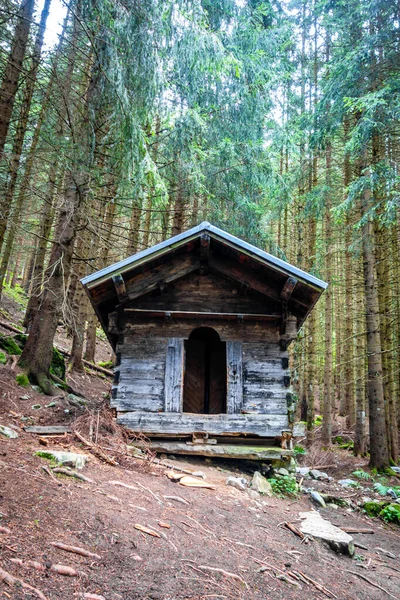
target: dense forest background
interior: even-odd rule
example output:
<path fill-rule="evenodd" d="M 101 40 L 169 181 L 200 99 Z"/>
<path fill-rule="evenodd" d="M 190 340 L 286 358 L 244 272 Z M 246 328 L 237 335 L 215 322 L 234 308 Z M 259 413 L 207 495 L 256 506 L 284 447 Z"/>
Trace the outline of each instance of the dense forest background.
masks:
<path fill-rule="evenodd" d="M 58 42 L 50 50 L 43 43 L 51 0 L 3 1 L 0 13 L 0 291 L 22 288 L 29 298 L 25 324 L 30 335 L 20 362 L 45 390 L 51 391 L 48 375 L 52 343 L 59 318 L 66 324 L 73 339 L 71 369 L 83 370 L 82 358 L 94 361 L 97 320 L 78 281 L 82 276 L 154 244 L 206 219 L 329 282 L 329 288 L 304 326 L 293 350 L 293 372 L 301 419 L 306 420 L 311 443 L 316 409 L 323 412 L 323 441 L 330 445 L 335 415 L 346 416 L 346 427 L 355 431 L 355 454 L 366 453 L 366 427 L 370 416 L 371 466 L 383 466 L 398 459 L 398 401 L 400 390 L 400 226 L 399 222 L 400 8 L 398 0 L 201 0 L 64 0 L 65 16 Z"/>

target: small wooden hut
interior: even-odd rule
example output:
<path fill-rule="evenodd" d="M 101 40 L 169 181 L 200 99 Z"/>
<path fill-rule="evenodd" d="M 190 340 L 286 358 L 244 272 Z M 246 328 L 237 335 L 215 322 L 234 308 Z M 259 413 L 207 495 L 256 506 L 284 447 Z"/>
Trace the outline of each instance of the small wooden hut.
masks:
<path fill-rule="evenodd" d="M 117 357 L 111 404 L 116 409 L 118 422 L 151 438 L 156 449 L 178 453 L 228 456 L 243 455 L 266 458 L 290 453 L 290 437 L 301 431 L 301 427 L 294 424 L 295 400 L 291 390 L 287 347 L 326 287 L 326 283 L 204 221 L 198 226 L 84 278 L 82 282 Z"/>

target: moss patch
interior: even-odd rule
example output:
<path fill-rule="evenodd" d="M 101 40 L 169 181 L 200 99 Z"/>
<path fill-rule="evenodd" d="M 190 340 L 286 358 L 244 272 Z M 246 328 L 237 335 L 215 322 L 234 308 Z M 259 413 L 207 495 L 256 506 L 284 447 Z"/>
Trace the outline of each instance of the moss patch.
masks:
<path fill-rule="evenodd" d="M 7 362 L 7 355 L 3 352 L 0 351 L 0 364 L 6 364 Z"/>
<path fill-rule="evenodd" d="M 30 384 L 27 374 L 21 373 L 17 375 L 15 379 L 16 379 L 17 384 L 23 387 L 28 387 Z"/>
<path fill-rule="evenodd" d="M 50 367 L 50 372 L 56 376 L 60 379 L 65 380 L 65 375 L 66 371 L 64 358 L 60 351 L 53 347 L 53 356 L 52 361 Z"/>
<path fill-rule="evenodd" d="M 371 517 L 374 517 L 379 516 L 382 511 L 386 506 L 388 503 L 384 501 L 379 502 L 375 502 L 371 501 L 372 502 L 368 502 L 364 503 L 363 508 L 367 515 Z"/>
<path fill-rule="evenodd" d="M 387 505 L 379 514 L 380 518 L 386 522 L 391 522 L 400 525 L 400 505 L 392 503 Z"/>
<path fill-rule="evenodd" d="M 20 355 L 22 351 L 20 347 L 14 337 L 10 336 L 6 336 L 2 334 L 0 334 L 0 348 L 1 348 L 10 355 Z"/>

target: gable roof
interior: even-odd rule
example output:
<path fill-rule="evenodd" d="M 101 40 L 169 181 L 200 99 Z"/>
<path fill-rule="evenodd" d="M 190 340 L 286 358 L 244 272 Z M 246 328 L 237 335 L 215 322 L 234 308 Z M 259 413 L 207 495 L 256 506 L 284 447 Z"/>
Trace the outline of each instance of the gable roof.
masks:
<path fill-rule="evenodd" d="M 160 271 L 160 282 L 163 278 L 162 267 L 171 260 L 187 261 L 190 254 L 201 254 L 202 240 L 207 240 L 208 248 L 207 252 L 212 256 L 219 255 L 232 265 L 231 271 L 226 273 L 210 260 L 210 268 L 215 267 L 220 274 L 245 283 L 267 295 L 266 286 L 269 281 L 271 293 L 284 300 L 285 289 L 289 289 L 290 302 L 289 311 L 296 315 L 300 326 L 328 284 L 312 275 L 240 239 L 205 221 L 195 227 L 85 277 L 81 281 L 107 334 L 108 313 L 113 311 L 117 305 L 121 305 L 121 295 L 118 290 L 118 285 L 122 285 L 122 290 L 126 291 L 125 284 L 129 283 L 130 287 L 125 297 L 127 302 L 154 289 L 157 284 L 157 275 L 150 279 L 148 285 L 143 280 L 143 273 Z M 170 282 L 187 273 L 181 270 L 181 273 L 169 274 Z M 193 261 L 193 268 L 189 265 L 187 272 L 200 268 L 199 261 Z M 249 280 L 250 271 L 255 275 Z"/>

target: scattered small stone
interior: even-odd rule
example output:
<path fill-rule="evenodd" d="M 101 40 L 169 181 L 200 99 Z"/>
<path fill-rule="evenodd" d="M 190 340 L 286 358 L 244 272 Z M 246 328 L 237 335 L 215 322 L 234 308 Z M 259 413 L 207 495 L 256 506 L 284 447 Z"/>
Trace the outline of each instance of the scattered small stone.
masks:
<path fill-rule="evenodd" d="M 19 399 L 25 401 L 30 399 L 30 396 L 28 395 L 22 395 L 24 396 L 19 396 Z"/>
<path fill-rule="evenodd" d="M 323 498 L 319 492 L 312 490 L 310 493 L 311 498 L 318 504 L 323 507 L 326 507 L 326 504 Z"/>
<path fill-rule="evenodd" d="M 42 393 L 42 390 L 40 386 L 36 385 L 31 385 L 32 390 L 38 393 Z"/>
<path fill-rule="evenodd" d="M 390 468 L 392 469 L 392 470 L 397 473 L 400 474 L 400 467 L 394 466 Z"/>
<path fill-rule="evenodd" d="M 161 454 L 160 457 L 161 460 L 163 460 L 167 459 L 167 455 L 165 454 Z"/>
<path fill-rule="evenodd" d="M 171 460 L 177 460 L 175 456 L 173 455 L 168 455 L 168 459 Z"/>
<path fill-rule="evenodd" d="M 343 479 L 338 481 L 338 484 L 346 488 L 352 487 L 355 485 L 357 485 L 357 482 L 351 479 Z"/>
<path fill-rule="evenodd" d="M 285 468 L 282 467 L 278 469 L 275 472 L 276 475 L 284 476 L 288 476 L 290 475 L 288 470 Z"/>
<path fill-rule="evenodd" d="M 310 469 L 310 474 L 313 479 L 320 480 L 329 480 L 329 476 L 327 474 L 316 469 L 312 469 L 311 471 Z"/>
<path fill-rule="evenodd" d="M 34 404 L 33 406 L 32 404 L 32 409 L 37 410 L 42 408 L 40 404 Z"/>
<path fill-rule="evenodd" d="M 297 466 L 296 471 L 301 477 L 306 477 L 308 476 L 310 472 L 310 468 L 306 467 L 298 467 Z"/>
<path fill-rule="evenodd" d="M 332 508 L 336 510 L 339 508 L 337 504 L 331 503 L 326 504 L 327 507 Z"/>
<path fill-rule="evenodd" d="M 45 408 L 51 408 L 56 407 L 56 403 L 54 402 L 52 402 L 47 405 L 45 405 Z"/>
<path fill-rule="evenodd" d="M 251 488 L 256 491 L 260 493 L 272 497 L 273 493 L 271 485 L 267 479 L 261 475 L 260 471 L 256 471 L 253 476 L 251 484 Z"/>
<path fill-rule="evenodd" d="M 1 425 L 0 426 L 0 434 L 10 439 L 13 439 L 18 438 L 18 433 L 9 427 L 8 427 Z"/>
<path fill-rule="evenodd" d="M 389 490 L 388 488 L 387 495 L 389 496 L 393 498 L 393 499 L 397 499 L 398 497 L 397 493 L 391 488 Z"/>
<path fill-rule="evenodd" d="M 243 478 L 238 478 L 231 476 L 229 476 L 226 480 L 226 485 L 234 487 L 239 490 L 244 492 L 247 488 L 247 483 L 245 479 Z"/>
<path fill-rule="evenodd" d="M 200 471 L 196 471 L 192 473 L 193 476 L 198 477 L 204 479 L 206 479 L 206 474 L 205 476 L 204 472 Z"/>
<path fill-rule="evenodd" d="M 83 406 L 87 405 L 87 401 L 85 399 L 75 395 L 75 394 L 70 393 L 69 395 L 68 393 L 68 400 L 70 404 L 79 408 Z"/>

